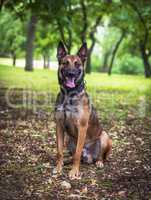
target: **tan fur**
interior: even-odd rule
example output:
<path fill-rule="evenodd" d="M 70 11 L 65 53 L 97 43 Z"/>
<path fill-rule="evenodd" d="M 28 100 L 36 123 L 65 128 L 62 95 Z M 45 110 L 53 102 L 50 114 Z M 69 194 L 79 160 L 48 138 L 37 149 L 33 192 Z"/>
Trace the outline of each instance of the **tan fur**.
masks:
<path fill-rule="evenodd" d="M 63 94 L 61 91 L 58 95 L 56 103 L 57 107 L 56 112 L 56 127 L 57 149 L 57 165 L 56 172 L 59 173 L 61 172 L 63 163 L 63 150 L 64 146 L 67 146 L 69 139 L 74 141 L 73 144 L 76 144 L 73 157 L 73 165 L 71 170 L 69 173 L 69 178 L 77 178 L 79 175 L 79 170 L 81 157 L 84 146 L 90 143 L 95 144 L 95 142 L 100 140 L 101 147 L 100 151 L 99 158 L 96 163 L 100 164 L 104 162 L 111 150 L 112 144 L 111 140 L 107 134 L 104 131 L 103 133 L 98 118 L 86 92 L 83 90 L 79 93 L 78 93 L 73 97 L 70 96 L 70 94 Z M 59 70 L 59 75 L 62 80 L 62 74 L 60 70 L 67 66 L 70 70 L 75 68 L 75 63 L 79 63 L 80 67 L 84 71 L 80 57 L 76 55 L 75 56 L 69 55 L 65 55 L 62 59 L 60 63 Z M 69 136 L 64 138 L 64 132 Z M 91 153 L 88 156 L 90 159 Z M 92 156 L 96 156 L 93 153 Z"/>

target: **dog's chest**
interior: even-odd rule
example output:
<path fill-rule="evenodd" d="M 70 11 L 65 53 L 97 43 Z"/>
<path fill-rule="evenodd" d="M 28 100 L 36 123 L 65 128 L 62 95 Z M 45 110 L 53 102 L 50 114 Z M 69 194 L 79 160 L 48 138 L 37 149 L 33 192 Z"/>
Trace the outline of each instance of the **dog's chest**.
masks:
<path fill-rule="evenodd" d="M 62 120 L 62 122 L 66 123 L 68 122 L 73 123 L 77 123 L 78 119 L 79 120 L 83 113 L 83 110 L 82 103 L 78 97 L 66 97 L 61 103 L 57 105 L 57 110 L 56 115 L 57 113 L 57 119 Z"/>

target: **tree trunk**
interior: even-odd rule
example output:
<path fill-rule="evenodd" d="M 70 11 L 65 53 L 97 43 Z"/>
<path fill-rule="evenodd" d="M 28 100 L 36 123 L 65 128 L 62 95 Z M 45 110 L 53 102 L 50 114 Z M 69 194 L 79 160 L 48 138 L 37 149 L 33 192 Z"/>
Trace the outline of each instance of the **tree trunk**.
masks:
<path fill-rule="evenodd" d="M 88 55 L 86 65 L 86 73 L 91 73 L 92 68 L 91 63 L 91 58 L 92 54 L 96 41 L 95 34 L 97 30 L 98 25 L 99 25 L 101 20 L 101 16 L 98 16 L 96 19 L 96 21 L 92 28 L 90 33 L 89 36 L 91 40 L 91 45 L 88 51 Z"/>
<path fill-rule="evenodd" d="M 50 66 L 50 55 L 48 53 L 47 62 L 47 67 L 49 70 Z"/>
<path fill-rule="evenodd" d="M 59 19 L 56 19 L 58 27 L 58 28 L 62 42 L 66 45 L 65 35 L 64 34 L 64 29 Z"/>
<path fill-rule="evenodd" d="M 92 50 L 89 49 L 87 60 L 86 65 L 86 71 L 85 69 L 86 73 L 90 74 L 91 72 L 91 58 Z"/>
<path fill-rule="evenodd" d="M 86 10 L 85 0 L 80 0 L 80 4 L 82 12 L 82 16 L 83 14 L 82 18 L 83 24 L 83 28 L 81 32 L 81 39 L 82 43 L 86 42 L 86 35 L 88 26 L 87 15 L 87 8 Z"/>
<path fill-rule="evenodd" d="M 137 4 L 131 3 L 130 4 L 136 13 L 137 13 L 138 17 L 144 28 L 144 35 L 143 39 L 141 38 L 139 42 L 140 50 L 142 58 L 144 65 L 144 69 L 145 77 L 147 78 L 151 77 L 151 66 L 149 62 L 149 54 L 146 53 L 146 46 L 148 41 L 149 33 L 149 28 L 147 27 L 145 19 L 144 19 L 142 14 L 138 7 L 137 8 Z"/>
<path fill-rule="evenodd" d="M 44 69 L 48 69 L 50 66 L 50 57 L 49 53 L 47 53 L 43 55 L 43 67 Z"/>
<path fill-rule="evenodd" d="M 62 42 L 64 43 L 68 51 L 68 54 L 70 54 L 72 43 L 72 32 L 70 27 L 67 28 L 68 36 L 68 40 L 66 41 L 64 29 L 64 25 L 61 23 L 59 19 L 57 19 L 57 22 L 58 28 Z"/>
<path fill-rule="evenodd" d="M 0 10 L 1 12 L 4 2 L 4 0 L 1 0 L 0 3 Z"/>
<path fill-rule="evenodd" d="M 67 43 L 68 52 L 70 55 L 72 44 L 72 32 L 70 27 L 67 28 L 68 34 L 68 45 Z"/>
<path fill-rule="evenodd" d="M 14 66 L 16 66 L 16 54 L 14 53 L 12 53 L 13 65 Z"/>
<path fill-rule="evenodd" d="M 72 23 L 72 14 L 71 1 L 67 2 L 69 3 L 67 16 L 69 22 L 70 22 L 67 27 L 68 39 L 67 41 L 68 45 L 67 44 L 68 48 L 68 53 L 70 54 L 72 46 L 72 40 L 73 42 L 72 37 L 72 27 L 70 26 Z"/>
<path fill-rule="evenodd" d="M 147 53 L 146 54 L 145 44 L 142 44 L 140 41 L 140 50 L 143 62 L 144 66 L 144 71 L 146 79 L 147 78 L 151 77 L 151 67 L 149 61 L 149 57 Z"/>
<path fill-rule="evenodd" d="M 104 58 L 102 67 L 100 68 L 100 72 L 107 72 L 108 70 L 108 64 L 110 53 L 110 51 L 106 51 L 104 55 Z"/>
<path fill-rule="evenodd" d="M 123 30 L 122 29 L 122 33 L 119 39 L 116 44 L 114 50 L 113 48 L 113 52 L 112 55 L 111 60 L 108 71 L 108 75 L 111 75 L 113 65 L 115 57 L 120 45 L 121 44 L 123 40 L 125 35 L 125 31 Z"/>
<path fill-rule="evenodd" d="M 25 67 L 25 70 L 28 71 L 32 71 L 33 69 L 33 60 L 34 44 L 35 34 L 36 30 L 37 18 L 35 15 L 32 15 L 29 22 L 28 27 L 27 34 L 26 49 Z"/>
<path fill-rule="evenodd" d="M 95 43 L 96 41 L 94 37 L 90 39 L 92 40 L 91 46 L 88 51 L 87 61 L 86 64 L 86 73 L 91 73 L 92 66 L 91 65 L 91 56 L 93 51 L 94 45 L 95 47 Z"/>
<path fill-rule="evenodd" d="M 47 68 L 46 57 L 47 56 L 43 55 L 43 68 L 46 69 Z"/>

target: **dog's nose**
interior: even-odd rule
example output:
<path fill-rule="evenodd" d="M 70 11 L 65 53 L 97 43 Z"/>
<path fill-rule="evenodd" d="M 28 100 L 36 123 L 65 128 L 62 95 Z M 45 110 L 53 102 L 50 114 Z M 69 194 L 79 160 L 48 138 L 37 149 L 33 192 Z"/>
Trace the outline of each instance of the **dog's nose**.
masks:
<path fill-rule="evenodd" d="M 68 71 L 68 76 L 71 77 L 75 76 L 75 72 L 73 71 Z"/>

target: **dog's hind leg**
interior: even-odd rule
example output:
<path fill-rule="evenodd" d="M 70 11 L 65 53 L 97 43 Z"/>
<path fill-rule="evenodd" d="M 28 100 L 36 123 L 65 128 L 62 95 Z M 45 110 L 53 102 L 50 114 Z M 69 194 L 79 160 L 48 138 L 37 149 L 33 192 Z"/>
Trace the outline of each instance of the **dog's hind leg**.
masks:
<path fill-rule="evenodd" d="M 101 148 L 100 150 L 100 154 L 99 158 L 96 162 L 96 166 L 100 168 L 102 168 L 104 166 L 104 162 L 107 158 L 110 153 L 111 153 L 112 145 L 112 141 L 107 134 L 107 133 L 103 131 L 100 136 L 100 145 L 101 143 L 100 148 Z"/>

